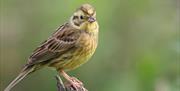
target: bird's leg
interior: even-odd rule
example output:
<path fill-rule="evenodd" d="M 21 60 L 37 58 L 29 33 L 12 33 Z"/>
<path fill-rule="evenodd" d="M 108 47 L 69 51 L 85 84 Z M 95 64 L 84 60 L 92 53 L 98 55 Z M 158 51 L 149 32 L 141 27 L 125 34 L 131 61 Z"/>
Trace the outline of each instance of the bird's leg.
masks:
<path fill-rule="evenodd" d="M 70 77 L 65 71 L 61 70 L 59 72 L 71 85 L 76 89 L 81 88 L 79 87 L 83 86 L 83 83 L 76 78 L 74 77 Z"/>

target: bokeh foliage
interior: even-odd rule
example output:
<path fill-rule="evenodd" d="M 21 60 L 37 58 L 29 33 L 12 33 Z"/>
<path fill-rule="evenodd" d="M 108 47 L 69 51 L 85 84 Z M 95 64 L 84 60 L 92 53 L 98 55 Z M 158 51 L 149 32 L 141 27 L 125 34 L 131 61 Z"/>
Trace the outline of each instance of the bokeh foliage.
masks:
<path fill-rule="evenodd" d="M 179 0 L 1 0 L 0 14 L 1 18 L 1 35 L 0 48 L 1 52 L 0 59 L 1 57 L 0 72 L 0 82 L 1 84 L 0 89 L 3 90 L 12 79 L 16 77 L 22 67 L 26 62 L 28 57 L 36 46 L 37 46 L 43 41 L 60 25 L 67 21 L 77 7 L 84 3 L 90 3 L 97 9 L 97 18 L 100 26 L 99 39 L 99 45 L 95 54 L 92 59 L 81 67 L 69 73 L 84 82 L 85 86 L 90 91 L 179 91 L 180 89 L 180 31 L 179 27 L 180 23 L 179 19 L 180 15 L 180 4 Z M 55 70 L 51 70 L 51 68 L 45 68 L 29 76 L 14 88 L 13 91 L 56 91 L 56 81 L 54 77 L 57 73 Z"/>

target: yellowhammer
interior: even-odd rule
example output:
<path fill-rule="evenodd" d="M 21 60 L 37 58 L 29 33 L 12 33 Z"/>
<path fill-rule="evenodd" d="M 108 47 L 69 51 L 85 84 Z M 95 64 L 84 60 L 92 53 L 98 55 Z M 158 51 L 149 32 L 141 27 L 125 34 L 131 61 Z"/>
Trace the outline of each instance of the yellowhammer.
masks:
<path fill-rule="evenodd" d="M 24 67 L 20 73 L 7 87 L 4 91 L 8 91 L 29 74 L 45 66 L 54 67 L 55 67 L 60 74 L 68 81 L 72 84 L 72 86 L 76 88 L 77 87 L 82 83 L 75 78 L 73 77 L 68 76 L 65 71 L 73 70 L 74 69 L 78 67 L 84 63 L 88 61 L 88 60 L 94 53 L 96 49 L 98 40 L 98 28 L 99 28 L 98 24 L 96 20 L 96 12 L 94 8 L 90 5 L 88 4 L 84 4 L 78 8 L 74 13 L 68 22 L 58 28 L 56 32 L 55 32 L 45 41 L 39 46 L 35 50 L 29 58 L 27 63 Z"/>

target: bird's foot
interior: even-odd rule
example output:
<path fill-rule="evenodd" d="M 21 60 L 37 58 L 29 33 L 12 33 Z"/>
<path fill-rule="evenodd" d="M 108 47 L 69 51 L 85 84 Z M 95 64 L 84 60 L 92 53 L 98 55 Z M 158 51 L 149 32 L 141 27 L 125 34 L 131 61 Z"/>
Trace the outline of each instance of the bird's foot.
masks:
<path fill-rule="evenodd" d="M 83 83 L 76 78 L 74 77 L 70 77 L 69 84 L 74 90 L 79 91 L 79 88 L 80 90 L 83 86 Z M 86 90 L 81 90 L 84 91 Z"/>
<path fill-rule="evenodd" d="M 81 81 L 74 77 L 69 78 L 74 82 L 82 86 L 83 86 L 83 83 Z"/>
<path fill-rule="evenodd" d="M 66 86 L 67 85 L 71 87 L 76 91 L 88 91 L 83 87 L 83 83 L 81 81 L 74 77 L 72 77 L 66 74 L 67 73 L 62 70 L 60 70 L 60 74 L 67 80 Z"/>

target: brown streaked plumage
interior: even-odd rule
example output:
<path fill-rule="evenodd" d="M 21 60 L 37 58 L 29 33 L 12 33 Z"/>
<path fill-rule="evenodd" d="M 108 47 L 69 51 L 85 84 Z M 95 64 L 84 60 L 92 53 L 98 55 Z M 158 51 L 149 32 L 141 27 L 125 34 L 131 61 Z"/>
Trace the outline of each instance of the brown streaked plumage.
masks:
<path fill-rule="evenodd" d="M 56 32 L 55 32 L 45 41 L 38 47 L 37 47 L 29 58 L 27 63 L 24 67 L 21 72 L 16 78 L 16 79 L 12 81 L 4 91 L 9 91 L 13 87 L 20 81 L 29 74 L 45 66 L 53 67 L 57 69 L 63 77 L 69 81 L 75 89 L 76 88 L 83 83 L 80 82 L 80 81 L 75 78 L 68 76 L 65 71 L 73 70 L 74 69 L 78 67 L 88 61 L 88 60 L 94 53 L 97 46 L 98 38 L 98 24 L 96 20 L 96 12 L 94 8 L 90 5 L 88 4 L 84 4 L 79 8 L 78 8 L 68 22 L 58 28 Z"/>

